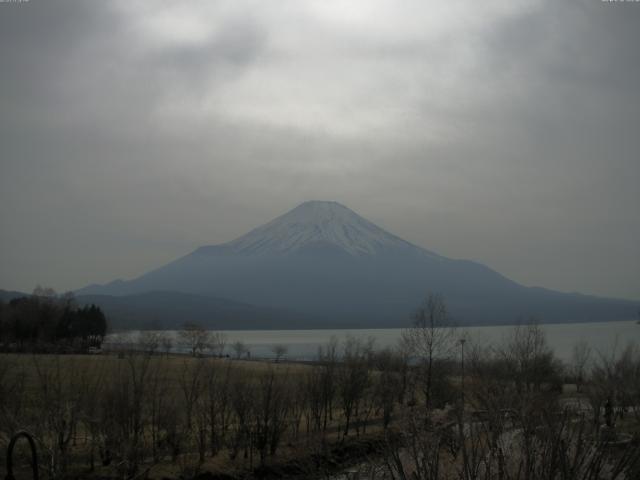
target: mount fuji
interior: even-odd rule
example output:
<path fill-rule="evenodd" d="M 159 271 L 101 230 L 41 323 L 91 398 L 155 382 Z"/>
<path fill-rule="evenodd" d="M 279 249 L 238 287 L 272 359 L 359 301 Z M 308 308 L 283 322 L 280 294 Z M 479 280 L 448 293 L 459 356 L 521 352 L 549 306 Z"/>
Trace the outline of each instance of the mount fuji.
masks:
<path fill-rule="evenodd" d="M 411 314 L 429 291 L 443 294 L 451 315 L 458 324 L 506 324 L 533 316 L 542 322 L 571 322 L 633 319 L 637 308 L 636 302 L 559 292 L 521 285 L 476 262 L 450 259 L 412 244 L 380 228 L 337 202 L 310 201 L 228 243 L 201 247 L 181 258 L 132 280 L 90 286 L 76 292 L 81 298 L 104 306 L 108 314 L 137 320 L 137 325 L 154 317 L 161 317 L 161 325 L 168 328 L 198 318 L 212 328 L 277 328 L 404 327 L 410 323 Z M 149 310 L 149 302 L 160 302 L 162 309 Z M 146 310 L 141 307 L 141 298 L 147 298 Z"/>

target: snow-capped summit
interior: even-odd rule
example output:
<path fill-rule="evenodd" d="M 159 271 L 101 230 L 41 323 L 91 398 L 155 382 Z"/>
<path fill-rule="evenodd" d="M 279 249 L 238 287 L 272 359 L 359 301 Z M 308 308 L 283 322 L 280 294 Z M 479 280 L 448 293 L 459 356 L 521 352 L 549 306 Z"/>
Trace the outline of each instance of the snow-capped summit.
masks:
<path fill-rule="evenodd" d="M 391 249 L 418 248 L 389 233 L 360 216 L 345 206 L 333 201 L 307 201 L 268 223 L 226 244 L 228 248 L 237 253 L 263 254 L 280 253 L 293 253 L 316 248 L 333 248 L 341 250 L 351 255 L 373 255 Z"/>

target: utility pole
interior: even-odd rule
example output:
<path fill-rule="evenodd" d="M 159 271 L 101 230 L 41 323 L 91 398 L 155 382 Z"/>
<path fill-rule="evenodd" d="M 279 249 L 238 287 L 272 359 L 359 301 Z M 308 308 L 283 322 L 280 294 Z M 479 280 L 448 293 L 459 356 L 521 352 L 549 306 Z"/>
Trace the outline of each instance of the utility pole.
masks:
<path fill-rule="evenodd" d="M 464 346 L 466 341 L 465 337 L 460 339 L 461 349 L 461 393 L 462 409 L 464 412 L 464 404 L 465 400 L 464 389 L 464 379 L 465 375 L 464 366 Z"/>
<path fill-rule="evenodd" d="M 464 405 L 465 401 L 464 394 L 464 346 L 466 341 L 465 337 L 460 339 L 461 351 L 461 402 L 459 414 L 459 439 L 463 457 L 463 468 L 465 473 L 464 478 L 471 478 L 471 473 L 469 464 L 468 455 L 465 439 L 464 430 Z"/>

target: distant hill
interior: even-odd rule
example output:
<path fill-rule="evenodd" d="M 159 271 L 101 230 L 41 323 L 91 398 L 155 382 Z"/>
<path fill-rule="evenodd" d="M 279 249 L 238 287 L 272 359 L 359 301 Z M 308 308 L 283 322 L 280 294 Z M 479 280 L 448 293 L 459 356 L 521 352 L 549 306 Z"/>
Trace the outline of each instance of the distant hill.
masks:
<path fill-rule="evenodd" d="M 281 309 L 261 307 L 214 297 L 167 291 L 155 291 L 122 296 L 96 295 L 77 295 L 78 304 L 98 304 L 106 315 L 111 329 L 180 329 L 185 322 L 197 323 L 209 329 L 259 329 L 272 328 L 289 329 L 304 328 L 312 319 Z"/>
<path fill-rule="evenodd" d="M 293 329 L 325 326 L 319 319 L 289 311 L 267 307 L 261 307 L 214 297 L 167 291 L 155 291 L 138 294 L 119 296 L 92 294 L 76 296 L 76 302 L 80 305 L 94 304 L 100 306 L 108 320 L 109 328 L 113 330 L 134 329 L 179 329 L 187 322 L 196 323 L 213 330 L 220 329 Z M 32 294 L 21 292 L 0 290 L 0 301 L 8 302 L 15 298 L 26 297 Z"/>
<path fill-rule="evenodd" d="M 92 285 L 76 292 L 82 297 L 88 296 L 125 325 L 139 325 L 142 318 L 158 317 L 153 321 L 174 323 L 188 312 L 193 318 L 226 325 L 230 328 L 285 328 L 279 325 L 296 325 L 309 328 L 328 327 L 403 327 L 409 325 L 411 314 L 428 292 L 438 292 L 444 296 L 451 314 L 458 323 L 467 325 L 512 323 L 532 316 L 543 322 L 572 322 L 635 319 L 638 302 L 556 292 L 540 288 L 525 287 L 476 262 L 450 259 L 407 242 L 375 225 L 337 202 L 304 202 L 289 212 L 229 243 L 202 247 L 175 261 L 129 281 L 119 280 L 106 285 Z M 159 308 L 152 314 L 146 302 L 165 305 L 164 315 Z"/>
<path fill-rule="evenodd" d="M 0 290 L 0 301 L 7 302 L 11 301 L 13 299 L 28 296 L 31 294 L 15 291 Z"/>

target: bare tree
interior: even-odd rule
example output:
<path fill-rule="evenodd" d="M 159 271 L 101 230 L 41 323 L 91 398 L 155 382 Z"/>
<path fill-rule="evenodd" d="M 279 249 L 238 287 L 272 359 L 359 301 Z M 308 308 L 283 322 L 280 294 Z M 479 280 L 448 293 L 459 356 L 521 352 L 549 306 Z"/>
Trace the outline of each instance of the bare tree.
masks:
<path fill-rule="evenodd" d="M 151 355 L 130 352 L 123 357 L 123 361 L 116 362 L 115 367 L 110 373 L 109 382 L 105 383 L 99 409 L 101 416 L 99 424 L 100 428 L 101 446 L 100 451 L 103 464 L 108 464 L 116 459 L 118 468 L 123 477 L 133 477 L 138 471 L 139 466 L 145 457 L 144 447 L 147 405 L 149 398 L 149 384 L 148 377 L 150 369 Z"/>
<path fill-rule="evenodd" d="M 305 414 L 309 407 L 309 398 L 307 389 L 305 387 L 307 386 L 305 381 L 307 377 L 302 375 L 287 383 L 287 387 L 290 393 L 289 410 L 289 422 L 294 442 L 299 440 L 300 427 Z"/>
<path fill-rule="evenodd" d="M 16 431 L 25 415 L 25 403 L 26 373 L 24 367 L 18 363 L 15 359 L 8 355 L 0 354 L 0 445 L 8 443 L 11 432 Z"/>
<path fill-rule="evenodd" d="M 618 416 L 624 415 L 625 411 L 631 410 L 635 414 L 636 419 L 640 421 L 640 368 L 640 349 L 636 343 L 632 342 L 619 352 L 616 345 L 608 355 L 601 353 L 594 363 L 588 380 L 585 385 L 585 392 L 590 402 L 594 412 L 594 422 L 598 425 L 601 409 L 606 401 L 610 401 L 616 409 Z"/>
<path fill-rule="evenodd" d="M 338 393 L 345 421 L 344 432 L 344 436 L 348 436 L 353 416 L 358 417 L 365 390 L 367 389 L 370 383 L 369 358 L 372 346 L 371 341 L 367 342 L 354 337 L 348 337 L 344 345 L 343 361 L 337 370 L 338 386 Z"/>
<path fill-rule="evenodd" d="M 198 400 L 204 392 L 205 372 L 205 366 L 204 359 L 200 359 L 194 360 L 186 359 L 182 362 L 181 371 L 178 383 L 183 397 L 183 403 L 186 419 L 185 423 L 187 431 L 191 431 L 193 424 L 194 411 Z"/>
<path fill-rule="evenodd" d="M 323 409 L 323 431 L 327 430 L 328 421 L 333 419 L 333 404 L 337 391 L 337 376 L 336 372 L 338 363 L 338 349 L 339 343 L 336 337 L 332 336 L 328 343 L 323 347 L 318 348 L 318 360 L 322 368 L 321 385 L 321 394 Z"/>
<path fill-rule="evenodd" d="M 415 313 L 413 327 L 404 331 L 402 335 L 405 344 L 413 354 L 420 359 L 424 371 L 423 380 L 425 399 L 427 407 L 431 408 L 433 398 L 434 368 L 436 361 L 448 357 L 455 343 L 455 329 L 448 315 L 443 297 L 438 294 L 430 294 Z"/>
<path fill-rule="evenodd" d="M 44 287 L 40 285 L 37 285 L 34 289 L 32 293 L 33 296 L 45 298 L 53 298 L 57 296 L 56 292 L 53 288 L 49 287 Z"/>
<path fill-rule="evenodd" d="M 305 403 L 304 414 L 306 421 L 306 429 L 307 433 L 320 431 L 322 427 L 322 421 L 327 403 L 323 397 L 324 390 L 323 377 L 323 368 L 318 366 L 310 369 L 305 374 L 302 381 L 302 388 L 299 389 L 305 392 Z"/>
<path fill-rule="evenodd" d="M 201 355 L 204 350 L 209 348 L 211 341 L 211 336 L 210 332 L 200 325 L 193 323 L 185 323 L 182 330 L 179 333 L 183 345 L 190 351 L 192 356 L 196 356 Z"/>
<path fill-rule="evenodd" d="M 400 404 L 405 404 L 407 398 L 414 399 L 415 393 L 413 382 L 411 382 L 411 369 L 410 365 L 411 359 L 411 349 L 410 345 L 407 345 L 405 337 L 401 337 L 393 353 L 396 359 L 399 378 L 399 383 L 397 393 L 397 399 Z"/>
<path fill-rule="evenodd" d="M 83 426 L 86 433 L 85 438 L 85 443 L 89 442 L 89 456 L 88 463 L 90 471 L 94 471 L 96 450 L 100 444 L 100 420 L 101 422 L 100 402 L 104 387 L 105 369 L 106 362 L 102 361 L 95 361 L 91 366 L 87 365 L 88 371 L 86 382 L 83 382 L 82 409 L 81 407 L 80 421 Z"/>
<path fill-rule="evenodd" d="M 277 364 L 288 352 L 288 347 L 282 344 L 277 344 L 272 346 L 271 350 L 274 355 L 275 355 L 275 360 Z"/>
<path fill-rule="evenodd" d="M 206 420 L 208 421 L 209 433 L 209 445 L 211 457 L 215 456 L 222 447 L 228 432 L 231 414 L 230 395 L 230 390 L 231 378 L 233 374 L 231 363 L 227 363 L 222 366 L 219 362 L 211 361 L 206 364 L 205 372 L 206 394 L 205 398 L 206 402 Z"/>
<path fill-rule="evenodd" d="M 287 426 L 287 417 L 290 406 L 290 396 L 285 381 L 286 375 L 278 375 L 272 367 L 266 374 L 261 375 L 258 384 L 253 418 L 255 445 L 260 457 L 261 464 L 265 463 L 267 455 L 274 456 L 280 443 L 283 434 Z"/>
<path fill-rule="evenodd" d="M 386 435 L 382 459 L 388 475 L 382 478 L 389 478 L 393 480 L 439 480 L 443 478 L 455 478 L 442 473 L 445 468 L 444 450 L 446 437 L 444 428 L 430 424 L 426 425 L 422 416 L 412 409 L 401 420 L 401 427 L 397 437 Z"/>
<path fill-rule="evenodd" d="M 572 351 L 572 356 L 571 369 L 576 385 L 577 391 L 580 392 L 584 383 L 586 374 L 588 369 L 588 365 L 591 359 L 591 349 L 589 345 L 586 341 L 582 340 L 574 345 Z"/>
<path fill-rule="evenodd" d="M 221 332 L 214 332 L 210 334 L 209 344 L 209 348 L 211 351 L 213 356 L 220 357 L 224 356 L 224 352 L 227 342 L 227 338 L 225 334 Z"/>
<path fill-rule="evenodd" d="M 230 387 L 230 396 L 233 413 L 233 419 L 231 423 L 231 432 L 232 436 L 230 444 L 230 451 L 229 456 L 233 461 L 237 457 L 241 450 L 244 450 L 244 457 L 248 458 L 253 447 L 253 439 L 252 418 L 254 414 L 255 404 L 254 399 L 256 395 L 256 388 L 253 382 L 249 382 L 235 375 L 232 380 Z"/>
<path fill-rule="evenodd" d="M 515 326 L 510 337 L 502 349 L 502 354 L 511 370 L 512 377 L 516 385 L 518 394 L 539 390 L 543 383 L 549 384 L 557 382 L 561 368 L 551 349 L 548 344 L 544 332 L 535 320 L 531 320 L 528 324 Z"/>
<path fill-rule="evenodd" d="M 378 411 L 382 413 L 383 427 L 385 430 L 388 428 L 395 405 L 399 397 L 399 391 L 402 387 L 401 375 L 403 363 L 401 359 L 396 356 L 395 352 L 389 350 L 385 350 L 375 355 L 375 363 L 377 374 L 374 379 L 374 384 L 373 397 Z"/>
<path fill-rule="evenodd" d="M 36 425 L 40 442 L 44 447 L 48 457 L 48 469 L 50 477 L 55 478 L 64 474 L 66 470 L 70 444 L 80 416 L 83 389 L 78 386 L 87 380 L 87 372 L 75 360 L 66 362 L 62 366 L 60 356 L 55 356 L 52 361 L 42 363 L 38 356 L 33 356 L 33 362 L 36 373 L 36 384 L 39 390 L 34 396 L 35 410 L 39 413 Z"/>
<path fill-rule="evenodd" d="M 238 340 L 232 344 L 232 349 L 234 352 L 236 360 L 237 359 L 239 359 L 248 351 L 246 346 L 242 341 Z"/>
<path fill-rule="evenodd" d="M 141 331 L 138 335 L 137 343 L 142 351 L 148 354 L 154 354 L 160 347 L 162 338 L 160 333 L 152 331 Z"/>
<path fill-rule="evenodd" d="M 160 339 L 160 343 L 163 351 L 167 357 L 171 351 L 173 347 L 173 339 L 170 333 L 166 332 L 162 332 Z"/>

